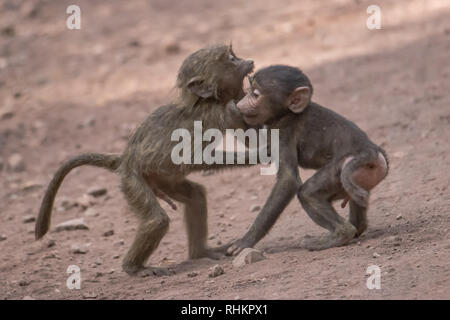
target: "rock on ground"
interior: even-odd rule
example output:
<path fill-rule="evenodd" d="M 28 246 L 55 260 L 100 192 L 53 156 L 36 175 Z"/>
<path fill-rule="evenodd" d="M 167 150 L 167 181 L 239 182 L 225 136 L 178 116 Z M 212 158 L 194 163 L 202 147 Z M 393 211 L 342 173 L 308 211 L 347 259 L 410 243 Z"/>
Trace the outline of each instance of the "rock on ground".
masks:
<path fill-rule="evenodd" d="M 209 273 L 209 277 L 214 278 L 224 274 L 225 273 L 223 268 L 219 265 L 214 265 L 214 266 L 210 268 Z"/>
<path fill-rule="evenodd" d="M 71 246 L 71 248 L 70 252 L 76 254 L 85 254 L 89 251 L 88 250 L 87 246 L 83 245 L 81 245 L 75 244 Z"/>
<path fill-rule="evenodd" d="M 265 258 L 262 252 L 258 250 L 251 248 L 245 248 L 233 261 L 233 266 L 235 267 L 239 267 L 248 264 L 254 263 L 262 260 L 265 259 Z"/>
<path fill-rule="evenodd" d="M 87 194 L 94 197 L 99 197 L 105 195 L 107 193 L 107 189 L 103 187 L 93 187 L 89 189 L 88 188 Z"/>
<path fill-rule="evenodd" d="M 21 155 L 16 153 L 12 155 L 11 155 L 8 160 L 8 165 L 11 171 L 17 172 L 21 172 L 25 170 L 26 168 L 24 161 Z"/>
<path fill-rule="evenodd" d="M 24 216 L 22 221 L 24 222 L 22 223 L 31 223 L 35 221 L 36 219 L 36 217 L 32 215 L 27 215 L 25 216 Z"/>
<path fill-rule="evenodd" d="M 89 229 L 85 222 L 83 218 L 78 218 L 76 219 L 69 220 L 67 221 L 59 224 L 55 227 L 55 231 L 58 232 L 62 231 L 81 230 L 87 230 Z"/>

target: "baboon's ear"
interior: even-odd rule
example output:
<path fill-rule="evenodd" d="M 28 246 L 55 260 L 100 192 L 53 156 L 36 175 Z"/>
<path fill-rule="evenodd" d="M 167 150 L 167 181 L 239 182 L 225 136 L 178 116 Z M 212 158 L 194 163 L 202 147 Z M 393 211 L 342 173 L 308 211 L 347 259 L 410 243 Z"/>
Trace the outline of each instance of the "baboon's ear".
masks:
<path fill-rule="evenodd" d="M 309 87 L 297 87 L 291 94 L 288 99 L 287 104 L 288 108 L 293 112 L 296 113 L 300 113 L 304 111 L 304 110 L 308 105 L 310 101 L 311 92 Z"/>
<path fill-rule="evenodd" d="M 213 96 L 214 94 L 214 90 L 212 86 L 206 85 L 204 81 L 196 77 L 195 77 L 191 79 L 190 79 L 187 85 L 187 88 L 193 93 L 198 96 L 202 98 L 209 98 Z"/>

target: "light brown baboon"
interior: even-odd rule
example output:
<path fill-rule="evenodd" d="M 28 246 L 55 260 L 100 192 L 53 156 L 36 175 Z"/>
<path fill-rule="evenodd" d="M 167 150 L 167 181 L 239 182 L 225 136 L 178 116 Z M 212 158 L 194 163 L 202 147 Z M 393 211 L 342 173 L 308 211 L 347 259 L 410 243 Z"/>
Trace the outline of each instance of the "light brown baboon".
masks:
<path fill-rule="evenodd" d="M 145 274 L 157 274 L 161 269 L 143 267 L 147 260 L 157 247 L 169 226 L 169 217 L 157 201 L 158 196 L 174 207 L 172 199 L 184 203 L 184 214 L 188 237 L 189 258 L 207 257 L 218 258 L 218 250 L 208 248 L 206 243 L 207 235 L 207 210 L 206 193 L 203 186 L 187 179 L 186 176 L 193 171 L 215 169 L 224 165 L 188 164 L 174 164 L 171 158 L 171 152 L 176 143 L 170 138 L 175 129 L 185 129 L 194 137 L 194 121 L 202 121 L 203 129 L 216 128 L 223 132 L 227 129 L 247 128 L 233 102 L 243 97 L 242 83 L 245 76 L 253 71 L 253 61 L 237 58 L 230 46 L 217 45 L 197 51 L 185 59 L 179 71 L 176 86 L 179 91 L 174 103 L 158 107 L 135 131 L 122 155 L 84 154 L 69 160 L 60 167 L 48 187 L 42 203 L 36 225 L 35 234 L 37 240 L 49 230 L 52 207 L 56 193 L 65 176 L 74 168 L 83 165 L 90 165 L 108 169 L 119 174 L 121 178 L 121 188 L 131 208 L 136 214 L 139 222 L 135 239 L 123 261 L 123 270 L 130 274 L 141 272 Z"/>

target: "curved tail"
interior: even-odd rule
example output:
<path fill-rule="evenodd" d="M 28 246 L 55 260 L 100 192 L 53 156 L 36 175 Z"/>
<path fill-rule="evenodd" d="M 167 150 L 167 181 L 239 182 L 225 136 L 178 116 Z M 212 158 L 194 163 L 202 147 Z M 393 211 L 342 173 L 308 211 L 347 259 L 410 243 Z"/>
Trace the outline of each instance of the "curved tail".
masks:
<path fill-rule="evenodd" d="M 43 199 L 41 205 L 35 228 L 35 239 L 38 240 L 46 234 L 50 226 L 51 214 L 56 194 L 62 182 L 67 174 L 76 167 L 84 165 L 89 165 L 104 168 L 114 172 L 117 170 L 121 162 L 121 156 L 118 154 L 104 154 L 91 153 L 79 155 L 73 158 L 64 163 L 57 171 L 49 184 Z"/>
<path fill-rule="evenodd" d="M 356 202 L 359 206 L 366 207 L 368 206 L 369 195 L 369 191 L 387 175 L 388 169 L 388 160 L 383 150 L 378 150 L 373 152 L 366 152 L 346 158 L 342 166 L 340 178 L 343 187 L 351 199 Z M 365 165 L 373 166 L 376 170 L 375 175 L 367 179 L 365 185 L 359 186 L 353 179 L 353 175 L 358 169 Z"/>

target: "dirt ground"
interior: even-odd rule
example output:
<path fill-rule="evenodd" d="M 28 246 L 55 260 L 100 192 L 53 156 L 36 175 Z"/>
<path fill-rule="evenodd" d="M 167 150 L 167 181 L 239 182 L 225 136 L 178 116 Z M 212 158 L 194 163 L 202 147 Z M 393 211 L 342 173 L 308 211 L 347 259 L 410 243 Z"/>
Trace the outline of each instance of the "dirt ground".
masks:
<path fill-rule="evenodd" d="M 215 1 L 203 0 L 177 1 L 152 0 L 113 1 L 0 0 L 0 299 L 420 299 L 450 299 L 450 1 L 446 0 L 361 1 L 353 0 L 322 1 L 304 0 Z M 390 157 L 391 173 L 372 193 L 369 215 L 370 227 L 364 235 L 347 246 L 316 252 L 304 250 L 298 245 L 305 235 L 318 235 L 325 232 L 309 219 L 297 200 L 293 200 L 271 231 L 256 247 L 265 253 L 265 260 L 239 268 L 232 267 L 232 258 L 188 260 L 182 213 L 162 204 L 171 218 L 170 230 L 148 263 L 152 265 L 172 266 L 177 273 L 171 276 L 139 278 L 130 277 L 121 270 L 121 261 L 134 236 L 137 221 L 126 205 L 118 186 L 118 177 L 101 169 L 84 167 L 74 170 L 66 179 L 58 194 L 52 226 L 73 218 L 84 218 L 90 230 L 51 232 L 41 241 L 35 242 L 33 218 L 37 213 L 46 185 L 62 161 L 82 152 L 121 152 L 133 128 L 158 106 L 170 101 L 178 67 L 188 54 L 206 45 L 231 40 L 238 56 L 255 59 L 257 68 L 277 63 L 299 66 L 309 75 L 315 87 L 314 100 L 355 121 Z M 247 169 L 237 169 L 207 176 L 195 174 L 191 178 L 204 184 L 208 191 L 210 245 L 227 242 L 244 234 L 258 213 L 249 209 L 255 205 L 263 205 L 274 183 L 274 176 L 260 176 L 258 166 Z M 66 9 L 70 3 L 81 6 L 82 30 L 67 30 Z M 378 4 L 382 11 L 382 30 L 368 30 L 366 8 L 372 4 Z M 107 187 L 107 195 L 93 199 L 86 210 L 74 205 L 93 186 Z M 366 269 L 371 264 L 381 267 L 381 290 L 368 290 Z M 82 283 L 80 291 L 66 288 L 68 265 L 80 266 Z M 219 263 L 226 273 L 216 278 L 208 278 L 208 268 Z M 72 245 L 87 247 L 86 254 L 73 254 Z M 304 181 L 313 172 L 299 170 Z"/>

